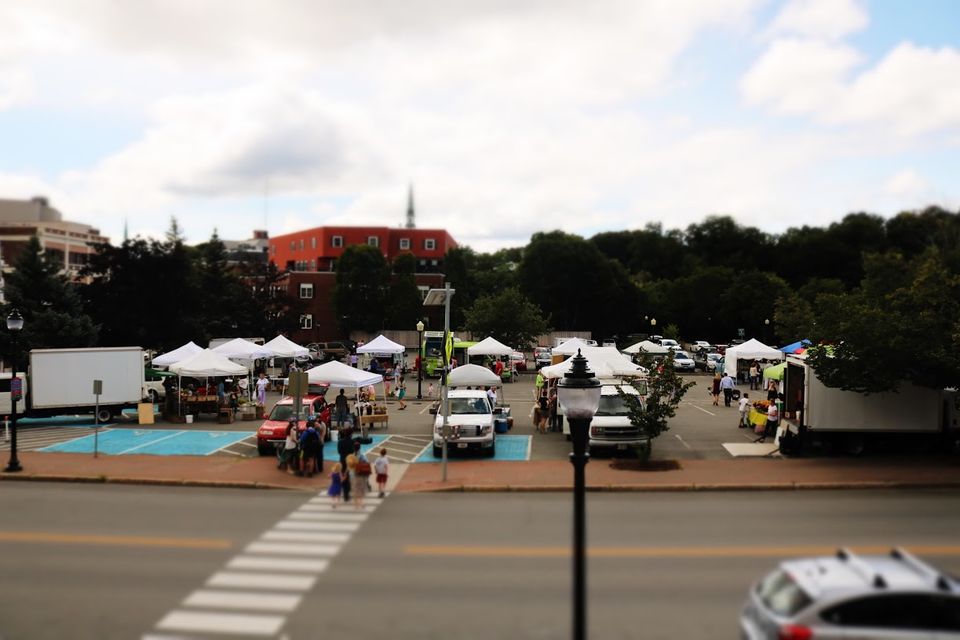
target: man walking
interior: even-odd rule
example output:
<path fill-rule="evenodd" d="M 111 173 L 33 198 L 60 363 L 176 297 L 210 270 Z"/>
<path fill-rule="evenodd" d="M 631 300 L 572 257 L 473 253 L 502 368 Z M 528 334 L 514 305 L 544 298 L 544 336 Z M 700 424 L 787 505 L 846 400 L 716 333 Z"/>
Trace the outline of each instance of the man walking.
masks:
<path fill-rule="evenodd" d="M 335 417 L 338 429 L 342 427 L 343 423 L 346 421 L 349 414 L 349 406 L 344 389 L 340 389 L 338 396 L 336 397 L 334 409 L 335 409 Z"/>
<path fill-rule="evenodd" d="M 730 408 L 731 404 L 733 390 L 735 385 L 732 377 L 725 373 L 720 382 L 720 388 L 723 392 L 725 406 Z"/>

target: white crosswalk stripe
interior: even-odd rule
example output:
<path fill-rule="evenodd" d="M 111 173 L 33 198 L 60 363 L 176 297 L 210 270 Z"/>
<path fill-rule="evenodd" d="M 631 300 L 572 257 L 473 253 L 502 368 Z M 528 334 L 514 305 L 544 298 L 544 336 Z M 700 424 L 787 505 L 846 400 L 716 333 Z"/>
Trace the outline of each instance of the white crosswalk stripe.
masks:
<path fill-rule="evenodd" d="M 207 580 L 207 586 L 216 587 L 230 587 L 283 590 L 288 591 L 305 591 L 311 589 L 316 580 L 314 576 L 293 576 L 285 574 L 276 574 L 222 571 L 214 574 Z"/>
<path fill-rule="evenodd" d="M 286 521 L 281 521 L 275 525 L 275 529 L 309 531 L 354 531 L 359 527 L 359 523 L 340 523 L 318 522 Z"/>
<path fill-rule="evenodd" d="M 313 556 L 328 556 L 335 555 L 339 550 L 341 545 L 337 544 L 327 545 L 320 544 L 302 545 L 295 545 L 273 542 L 253 542 L 247 546 L 245 553 L 254 553 L 288 555 Z"/>
<path fill-rule="evenodd" d="M 328 560 L 318 560 L 314 558 L 287 558 L 252 556 L 236 556 L 227 563 L 227 569 L 288 571 L 318 573 L 323 572 L 329 564 Z"/>
<path fill-rule="evenodd" d="M 261 539 L 268 541 L 310 542 L 346 542 L 350 537 L 349 533 L 300 532 L 292 531 L 271 531 L 262 534 Z"/>
<path fill-rule="evenodd" d="M 305 512 L 297 511 L 287 517 L 292 520 L 305 520 L 335 522 L 363 522 L 368 518 L 368 514 L 364 513 L 341 513 L 333 511 L 327 512 Z"/>
<path fill-rule="evenodd" d="M 175 610 L 169 613 L 157 624 L 157 628 L 164 630 L 210 632 L 257 636 L 271 636 L 277 633 L 285 621 L 285 617 L 277 615 L 263 615 L 228 613 L 212 613 Z"/>
<path fill-rule="evenodd" d="M 266 592 L 242 592 L 207 590 L 197 590 L 185 599 L 181 606 L 196 607 L 287 612 L 292 611 L 300 604 L 303 596 L 297 595 L 278 594 Z"/>

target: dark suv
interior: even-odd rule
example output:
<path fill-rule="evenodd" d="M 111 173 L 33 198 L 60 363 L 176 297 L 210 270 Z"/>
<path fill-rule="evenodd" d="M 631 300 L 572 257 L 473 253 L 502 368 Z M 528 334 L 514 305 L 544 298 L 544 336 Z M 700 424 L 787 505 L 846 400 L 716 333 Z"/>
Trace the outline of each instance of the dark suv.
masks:
<path fill-rule="evenodd" d="M 330 341 L 324 342 L 311 343 L 307 345 L 310 351 L 311 358 L 321 362 L 326 362 L 332 360 L 344 361 L 352 350 L 349 343 L 341 341 Z"/>

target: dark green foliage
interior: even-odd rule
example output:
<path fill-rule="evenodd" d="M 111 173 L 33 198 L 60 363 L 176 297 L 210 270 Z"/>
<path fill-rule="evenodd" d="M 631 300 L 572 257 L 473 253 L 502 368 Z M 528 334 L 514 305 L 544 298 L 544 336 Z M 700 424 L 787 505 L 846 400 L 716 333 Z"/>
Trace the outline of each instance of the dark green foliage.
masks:
<path fill-rule="evenodd" d="M 390 286 L 386 326 L 392 328 L 406 328 L 410 330 L 415 326 L 419 318 L 423 316 L 423 308 L 420 294 L 415 281 L 416 260 L 412 253 L 402 253 L 393 261 L 393 280 Z"/>
<path fill-rule="evenodd" d="M 59 273 L 61 265 L 58 260 L 51 260 L 41 252 L 40 242 L 33 236 L 14 262 L 14 271 L 5 277 L 4 295 L 7 303 L 4 308 L 4 318 L 16 308 L 24 319 L 24 326 L 18 338 L 19 349 L 25 350 L 42 348 L 83 347 L 96 345 L 98 337 L 98 328 L 92 319 L 84 313 L 76 285 Z M 10 332 L 3 330 L 4 352 L 9 353 Z"/>
<path fill-rule="evenodd" d="M 628 406 L 631 423 L 639 427 L 651 438 L 657 437 L 669 429 L 668 420 L 675 416 L 677 407 L 689 389 L 694 386 L 695 382 L 684 382 L 683 378 L 675 372 L 673 354 L 671 353 L 664 357 L 658 366 L 650 362 L 646 364 L 651 370 L 647 378 L 647 394 L 642 402 L 638 397 L 618 391 Z"/>
<path fill-rule="evenodd" d="M 476 336 L 492 336 L 504 344 L 525 349 L 532 345 L 537 337 L 549 331 L 547 322 L 539 308 L 523 295 L 514 286 L 498 292 L 480 296 L 466 313 L 466 328 Z"/>
<path fill-rule="evenodd" d="M 368 245 L 353 245 L 346 248 L 337 263 L 336 283 L 333 294 L 333 305 L 345 333 L 353 330 L 376 331 L 384 328 L 385 312 L 389 299 L 389 267 L 379 249 Z"/>

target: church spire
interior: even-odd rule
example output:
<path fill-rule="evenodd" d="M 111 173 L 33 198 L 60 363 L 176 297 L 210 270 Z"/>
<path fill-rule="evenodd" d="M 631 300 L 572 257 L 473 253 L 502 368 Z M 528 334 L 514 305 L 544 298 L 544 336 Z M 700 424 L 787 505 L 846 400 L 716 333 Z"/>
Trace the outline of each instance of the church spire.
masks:
<path fill-rule="evenodd" d="M 406 228 L 411 229 L 415 228 L 415 220 L 414 197 L 412 184 L 410 184 L 408 192 L 408 201 L 406 215 Z"/>

